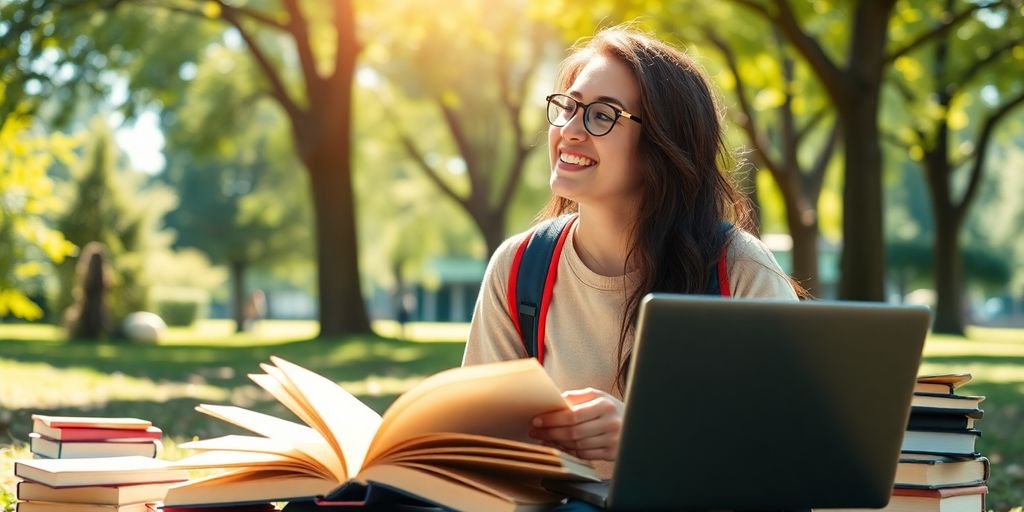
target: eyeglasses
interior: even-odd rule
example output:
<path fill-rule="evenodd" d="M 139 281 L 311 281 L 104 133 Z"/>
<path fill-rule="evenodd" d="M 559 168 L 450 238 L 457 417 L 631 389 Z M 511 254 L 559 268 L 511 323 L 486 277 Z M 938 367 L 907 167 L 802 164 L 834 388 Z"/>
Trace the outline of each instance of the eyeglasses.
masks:
<path fill-rule="evenodd" d="M 626 118 L 641 124 L 640 118 L 608 103 L 600 101 L 596 101 L 589 104 L 585 104 L 567 95 L 561 94 L 551 94 L 546 97 L 547 105 L 547 119 L 552 126 L 561 127 L 567 125 L 581 107 L 583 108 L 584 126 L 587 132 L 594 136 L 603 136 L 610 132 L 620 117 Z"/>

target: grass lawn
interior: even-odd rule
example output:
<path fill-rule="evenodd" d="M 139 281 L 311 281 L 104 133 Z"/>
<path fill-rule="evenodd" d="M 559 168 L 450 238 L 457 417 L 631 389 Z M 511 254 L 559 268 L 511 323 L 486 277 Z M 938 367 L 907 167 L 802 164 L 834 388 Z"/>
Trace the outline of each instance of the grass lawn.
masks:
<path fill-rule="evenodd" d="M 275 354 L 336 380 L 378 411 L 382 411 L 399 395 L 427 375 L 460 364 L 466 324 L 412 324 L 405 333 L 412 341 L 373 336 L 310 340 L 317 330 L 314 322 L 263 322 L 253 334 L 235 335 L 229 322 L 205 320 L 192 329 L 172 329 L 166 340 L 154 346 L 113 343 L 98 345 L 60 341 L 60 332 L 49 326 L 0 324 L 0 511 L 13 490 L 13 459 L 30 456 L 26 446 L 32 413 L 103 416 L 131 416 L 149 419 L 165 431 L 167 438 L 163 458 L 179 458 L 178 442 L 238 432 L 229 426 L 193 411 L 197 402 L 229 403 L 293 419 L 290 413 L 251 383 L 245 375 Z M 987 395 L 985 416 L 979 427 L 984 433 L 978 448 L 993 461 L 988 507 L 1001 512 L 1024 504 L 1024 330 L 975 328 L 966 338 L 934 336 L 929 339 L 922 373 L 971 372 L 975 379 L 962 390 L 966 393 Z M 382 323 L 374 327 L 386 337 L 400 334 L 395 323 Z"/>

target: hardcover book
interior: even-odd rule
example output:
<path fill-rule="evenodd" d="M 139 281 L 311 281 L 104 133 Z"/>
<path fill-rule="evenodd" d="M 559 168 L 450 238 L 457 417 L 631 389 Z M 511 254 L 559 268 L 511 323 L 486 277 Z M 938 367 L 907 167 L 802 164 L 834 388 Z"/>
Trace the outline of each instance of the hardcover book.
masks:
<path fill-rule="evenodd" d="M 151 421 L 135 418 L 80 417 L 53 416 L 38 414 L 33 414 L 32 417 L 34 424 L 40 424 L 46 427 L 53 428 L 96 428 L 130 430 L 145 430 L 152 426 Z"/>
<path fill-rule="evenodd" d="M 58 441 L 41 436 L 37 433 L 30 433 L 30 445 L 32 453 L 49 458 L 88 458 L 130 456 L 156 457 L 157 449 L 157 443 L 152 440 L 139 442 L 109 441 L 94 442 L 88 441 Z"/>
<path fill-rule="evenodd" d="M 143 430 L 137 429 L 121 429 L 78 427 L 49 427 L 43 421 L 35 420 L 33 426 L 33 432 L 50 439 L 61 441 L 104 441 L 113 440 L 131 442 L 162 439 L 162 432 L 159 428 L 151 426 Z"/>
<path fill-rule="evenodd" d="M 58 488 L 31 481 L 19 481 L 16 492 L 19 500 L 58 502 L 109 505 L 121 505 L 161 501 L 171 483 L 166 482 L 124 485 L 82 486 Z"/>
<path fill-rule="evenodd" d="M 187 443 L 181 446 L 201 451 L 174 464 L 178 469 L 222 469 L 226 472 L 172 487 L 163 502 L 170 507 L 321 499 L 349 503 L 373 502 L 374 489 L 409 495 L 421 501 L 461 510 L 510 510 L 558 503 L 561 498 L 543 489 L 541 479 L 598 480 L 597 472 L 589 463 L 550 447 L 540 445 L 527 436 L 534 416 L 569 407 L 536 359 L 527 359 L 453 369 L 431 376 L 398 398 L 381 416 L 330 380 L 275 356 L 271 364 L 261 365 L 265 373 L 249 376 L 303 421 L 304 425 L 232 406 L 200 405 L 197 410 L 251 431 L 259 436 L 232 435 Z"/>
<path fill-rule="evenodd" d="M 74 459 L 48 459 L 16 460 L 14 466 L 15 476 L 54 487 L 90 486 L 164 482 L 179 482 L 187 479 L 186 471 L 169 468 L 167 462 L 151 458 L 136 456 L 121 457 Z"/>
<path fill-rule="evenodd" d="M 909 458 L 900 456 L 895 479 L 895 487 L 914 488 L 932 488 L 976 486 L 986 483 L 989 473 L 989 460 L 983 457 L 966 459 L 945 457 L 939 457 L 931 459 Z"/>

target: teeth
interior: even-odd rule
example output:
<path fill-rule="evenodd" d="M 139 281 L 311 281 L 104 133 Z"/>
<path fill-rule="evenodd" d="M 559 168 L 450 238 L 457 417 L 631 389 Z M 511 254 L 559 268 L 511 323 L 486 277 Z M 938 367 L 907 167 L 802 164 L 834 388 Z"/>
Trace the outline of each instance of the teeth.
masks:
<path fill-rule="evenodd" d="M 560 161 L 571 164 L 578 165 L 588 166 L 592 165 L 596 162 L 586 157 L 564 153 L 560 153 Z"/>

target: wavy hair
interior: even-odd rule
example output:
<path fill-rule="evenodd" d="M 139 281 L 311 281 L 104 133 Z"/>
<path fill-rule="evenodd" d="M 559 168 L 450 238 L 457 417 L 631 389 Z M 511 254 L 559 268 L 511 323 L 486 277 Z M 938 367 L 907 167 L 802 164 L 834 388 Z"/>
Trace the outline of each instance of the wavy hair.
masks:
<path fill-rule="evenodd" d="M 685 53 L 647 34 L 625 27 L 613 27 L 601 31 L 584 43 L 573 48 L 561 65 L 557 82 L 558 91 L 565 91 L 591 58 L 600 55 L 617 59 L 630 69 L 639 86 L 639 115 L 642 119 L 639 147 L 642 192 L 631 232 L 625 268 L 637 272 L 636 288 L 626 290 L 626 302 L 620 330 L 617 356 L 619 366 L 614 385 L 623 393 L 631 355 L 625 340 L 635 328 L 642 298 L 649 292 L 705 293 L 719 252 L 734 231 L 724 233 L 720 226 L 724 220 L 742 228 L 750 227 L 750 205 L 734 187 L 723 171 L 731 161 L 724 144 L 719 104 L 702 71 Z M 546 219 L 578 210 L 578 204 L 564 197 L 553 196 L 537 218 Z"/>

